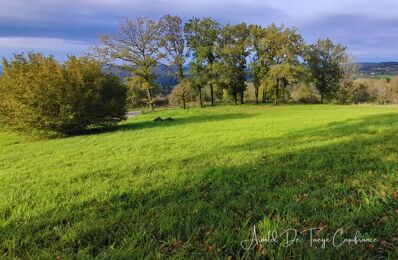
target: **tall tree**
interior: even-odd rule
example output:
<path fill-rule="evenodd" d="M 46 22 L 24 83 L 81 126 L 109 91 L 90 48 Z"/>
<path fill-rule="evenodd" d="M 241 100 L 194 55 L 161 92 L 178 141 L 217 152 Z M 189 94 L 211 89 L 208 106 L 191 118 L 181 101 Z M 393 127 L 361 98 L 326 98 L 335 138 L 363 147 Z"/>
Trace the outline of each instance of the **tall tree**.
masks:
<path fill-rule="evenodd" d="M 165 15 L 160 19 L 160 23 L 162 28 L 162 36 L 161 46 L 165 49 L 166 55 L 166 59 L 170 68 L 177 67 L 177 76 L 181 82 L 184 78 L 184 72 L 183 68 L 185 61 L 185 41 L 183 24 L 181 18 L 177 16 Z"/>
<path fill-rule="evenodd" d="M 287 87 L 298 73 L 295 72 L 300 69 L 300 57 L 303 52 L 303 41 L 302 37 L 295 28 L 287 28 L 283 26 L 278 27 L 273 24 L 265 29 L 265 38 L 262 38 L 259 43 L 259 47 L 261 50 L 259 59 L 263 68 L 263 75 L 262 82 L 268 86 L 270 90 L 274 89 L 274 100 L 277 105 L 280 94 L 280 88 L 282 88 L 282 93 L 285 93 Z M 272 74 L 270 72 L 272 68 Z"/>
<path fill-rule="evenodd" d="M 250 25 L 250 43 L 252 50 L 252 61 L 250 64 L 250 69 L 253 79 L 253 83 L 255 91 L 255 95 L 256 103 L 257 105 L 259 98 L 259 89 L 264 76 L 267 72 L 269 68 L 268 68 L 264 62 L 264 49 L 260 47 L 261 41 L 265 39 L 266 35 L 265 33 L 265 29 L 258 25 Z M 265 102 L 266 94 L 264 87 L 262 95 L 263 99 L 262 101 Z"/>
<path fill-rule="evenodd" d="M 193 56 L 195 65 L 196 64 L 206 69 L 202 73 L 208 74 L 207 78 L 210 79 L 212 78 L 212 65 L 216 62 L 217 58 L 215 51 L 217 38 L 219 34 L 220 28 L 220 24 L 216 21 L 210 18 L 205 18 L 201 19 L 197 18 L 191 18 L 185 25 L 184 29 L 187 45 Z M 208 81 L 207 83 L 210 87 L 211 103 L 214 107 L 214 88 L 213 83 Z"/>
<path fill-rule="evenodd" d="M 306 52 L 305 59 L 311 72 L 315 85 L 319 92 L 321 96 L 321 102 L 323 102 L 325 97 L 328 98 L 333 97 L 336 93 L 339 87 L 339 84 L 342 77 L 341 69 L 341 65 L 347 58 L 346 52 L 346 47 L 340 44 L 335 44 L 329 39 L 320 39 L 314 44 L 309 45 Z"/>
<path fill-rule="evenodd" d="M 274 91 L 275 104 L 277 104 L 279 95 L 282 93 L 282 98 L 283 102 L 286 102 L 286 93 L 288 93 L 287 86 L 305 79 L 307 73 L 305 69 L 302 65 L 298 64 L 283 63 L 281 64 L 272 65 L 267 75 L 263 81 L 264 87 L 270 91 Z"/>
<path fill-rule="evenodd" d="M 246 80 L 245 70 L 247 66 L 247 58 L 249 54 L 250 32 L 249 27 L 244 23 L 233 25 L 228 24 L 222 29 L 221 36 L 219 39 L 218 50 L 217 52 L 220 58 L 221 72 L 225 74 L 224 79 L 229 78 L 227 88 L 228 92 L 234 99 L 236 104 L 238 93 L 240 96 L 240 101 L 242 105 L 244 102 L 244 92 L 246 89 L 245 79 Z"/>
<path fill-rule="evenodd" d="M 190 72 L 191 76 L 189 79 L 189 83 L 192 88 L 198 93 L 199 97 L 199 104 L 202 109 L 203 106 L 202 90 L 206 85 L 208 80 L 207 76 L 209 74 L 205 73 L 206 69 L 201 63 L 195 63 L 196 59 L 194 61 L 190 63 Z"/>
<path fill-rule="evenodd" d="M 360 93 L 362 89 L 362 85 L 358 84 L 355 84 L 354 80 L 358 77 L 359 73 L 359 66 L 357 62 L 355 62 L 353 58 L 347 55 L 344 60 L 340 65 L 340 80 L 338 90 L 336 94 L 338 101 L 342 103 L 346 103 L 349 101 L 355 102 L 354 97 L 358 97 L 358 92 Z"/>
<path fill-rule="evenodd" d="M 118 65 L 132 72 L 132 76 L 131 83 L 137 85 L 147 93 L 147 102 L 151 110 L 153 110 L 153 91 L 157 86 L 155 82 L 156 78 L 153 70 L 164 56 L 161 52 L 161 37 L 162 27 L 159 22 L 148 18 L 142 17 L 133 20 L 127 19 L 123 20 L 119 25 L 116 33 L 107 35 L 106 34 L 100 35 L 101 45 L 94 48 L 95 52 L 107 62 L 118 61 L 114 64 L 123 64 Z"/>

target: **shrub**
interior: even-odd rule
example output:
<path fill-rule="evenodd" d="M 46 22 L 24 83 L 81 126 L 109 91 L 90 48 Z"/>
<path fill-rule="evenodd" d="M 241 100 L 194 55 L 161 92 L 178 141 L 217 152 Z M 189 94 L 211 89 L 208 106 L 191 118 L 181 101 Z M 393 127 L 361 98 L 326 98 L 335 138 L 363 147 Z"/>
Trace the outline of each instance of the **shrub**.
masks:
<path fill-rule="evenodd" d="M 318 103 L 320 99 L 320 97 L 319 92 L 313 87 L 305 84 L 301 84 L 296 87 L 296 89 L 291 92 L 291 97 L 294 101 L 304 103 Z"/>
<path fill-rule="evenodd" d="M 341 86 L 337 93 L 337 101 L 342 104 L 353 103 L 355 104 L 368 102 L 372 100 L 372 98 L 369 92 L 369 90 L 365 83 L 364 83 L 360 81 L 351 81 L 353 82 L 348 82 L 345 84 Z"/>
<path fill-rule="evenodd" d="M 136 85 L 136 78 L 127 78 L 126 82 L 127 90 L 127 102 L 129 107 L 132 108 L 139 108 L 139 107 L 143 108 L 147 106 L 148 104 L 148 99 L 146 91 L 141 88 L 137 83 Z"/>
<path fill-rule="evenodd" d="M 359 82 L 353 82 L 353 90 L 351 93 L 351 99 L 354 104 L 363 103 L 371 101 L 371 96 L 366 85 Z"/>
<path fill-rule="evenodd" d="M 126 89 L 117 77 L 103 73 L 100 63 L 87 57 L 77 58 L 72 56 L 63 64 L 58 63 L 53 56 L 45 57 L 39 53 L 30 53 L 26 55 L 16 55 L 9 61 L 3 59 L 3 74 L 0 80 L 0 121 L 13 128 L 26 131 L 35 130 L 47 132 L 54 132 L 64 134 L 71 134 L 95 127 L 100 127 L 113 125 L 126 118 Z"/>
<path fill-rule="evenodd" d="M 169 100 L 171 105 L 181 105 L 185 108 L 187 102 L 192 102 L 192 97 L 194 94 L 194 92 L 188 80 L 187 79 L 183 79 L 179 84 L 174 87 L 170 95 L 169 96 Z"/>
<path fill-rule="evenodd" d="M 376 100 L 379 104 L 386 104 L 391 102 L 393 97 L 395 93 L 394 89 L 388 81 L 384 79 L 380 79 L 376 81 L 375 81 L 373 85 L 370 88 L 370 92 L 371 94 Z"/>

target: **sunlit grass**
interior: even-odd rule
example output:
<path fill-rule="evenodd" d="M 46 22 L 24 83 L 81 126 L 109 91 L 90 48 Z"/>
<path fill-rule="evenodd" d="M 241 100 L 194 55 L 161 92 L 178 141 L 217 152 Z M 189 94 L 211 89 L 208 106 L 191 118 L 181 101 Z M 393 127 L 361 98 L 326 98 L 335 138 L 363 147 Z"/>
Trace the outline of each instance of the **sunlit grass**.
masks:
<path fill-rule="evenodd" d="M 4 131 L 0 133 L 0 252 L 3 256 L 24 258 L 119 257 L 139 258 L 145 256 L 205 257 L 286 256 L 338 257 L 359 256 L 366 257 L 385 256 L 397 256 L 398 212 L 398 108 L 391 106 L 345 106 L 323 105 L 267 106 L 246 105 L 184 110 L 168 110 L 143 115 L 129 120 L 113 131 L 60 139 L 37 139 Z M 331 235 L 340 227 L 353 236 L 357 229 L 367 236 L 380 239 L 373 247 L 365 244 L 339 247 L 310 247 L 306 240 L 283 249 L 282 242 L 258 246 L 252 251 L 243 250 L 239 241 L 249 238 L 255 224 L 263 235 L 269 230 L 304 229 L 312 227 L 324 227 L 319 236 Z M 157 116 L 174 118 L 172 122 L 152 122 Z"/>

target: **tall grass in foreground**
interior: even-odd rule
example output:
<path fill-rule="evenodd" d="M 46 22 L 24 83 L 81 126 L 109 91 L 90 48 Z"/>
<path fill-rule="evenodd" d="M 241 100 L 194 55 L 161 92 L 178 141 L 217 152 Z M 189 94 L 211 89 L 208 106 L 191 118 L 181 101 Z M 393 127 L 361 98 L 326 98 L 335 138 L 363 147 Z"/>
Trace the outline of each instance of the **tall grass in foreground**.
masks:
<path fill-rule="evenodd" d="M 238 258 L 267 256 L 271 257 L 356 258 L 397 257 L 398 209 L 398 111 L 398 107 L 311 105 L 270 107 L 249 105 L 234 107 L 229 106 L 203 109 L 169 110 L 147 114 L 131 119 L 110 132 L 52 140 L 36 140 L 4 131 L 0 133 L 0 252 L 3 257 L 18 258 L 120 258 L 162 257 L 223 258 L 230 256 Z M 289 247 L 282 247 L 284 241 L 259 245 L 246 252 L 241 246 L 240 241 L 250 239 L 254 224 L 265 238 L 268 230 L 282 231 L 289 228 L 301 230 L 320 226 L 324 230 L 315 234 L 319 238 L 331 236 L 338 228 L 343 228 L 345 236 L 352 237 L 359 230 L 364 236 L 378 238 L 377 244 L 344 245 L 338 248 L 328 245 L 323 250 L 318 243 L 310 247 L 307 234 L 301 235 L 302 240 Z M 152 122 L 156 116 L 175 118 L 169 122 Z"/>

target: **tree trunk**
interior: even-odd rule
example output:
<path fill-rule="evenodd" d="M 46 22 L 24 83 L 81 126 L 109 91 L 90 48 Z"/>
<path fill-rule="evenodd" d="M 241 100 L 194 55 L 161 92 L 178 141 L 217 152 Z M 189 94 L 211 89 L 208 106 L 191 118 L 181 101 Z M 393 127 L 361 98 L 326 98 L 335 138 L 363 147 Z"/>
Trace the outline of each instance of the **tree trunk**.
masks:
<path fill-rule="evenodd" d="M 180 65 L 178 69 L 178 76 L 180 80 L 183 80 L 184 78 L 183 67 Z"/>
<path fill-rule="evenodd" d="M 258 104 L 259 94 L 259 88 L 257 87 L 255 87 L 255 94 L 256 104 Z"/>
<path fill-rule="evenodd" d="M 278 104 L 279 89 L 279 77 L 277 80 L 277 84 L 275 90 L 275 97 L 274 101 L 275 105 Z"/>
<path fill-rule="evenodd" d="M 199 88 L 199 92 L 200 104 L 201 109 L 203 107 L 202 94 L 202 88 Z"/>
<path fill-rule="evenodd" d="M 243 90 L 240 94 L 240 96 L 241 98 L 240 97 L 241 104 L 244 104 L 244 94 Z"/>
<path fill-rule="evenodd" d="M 151 92 L 148 88 L 146 91 L 147 92 L 148 102 L 149 106 L 151 111 L 153 111 L 153 107 L 152 100 Z"/>
<path fill-rule="evenodd" d="M 183 93 L 182 98 L 183 105 L 183 109 L 186 109 L 186 104 L 185 97 L 185 93 Z"/>
<path fill-rule="evenodd" d="M 237 105 L 237 93 L 234 93 L 233 96 L 235 105 Z"/>
<path fill-rule="evenodd" d="M 210 84 L 210 88 L 211 100 L 211 105 L 214 106 L 214 97 L 213 84 Z"/>
<path fill-rule="evenodd" d="M 263 89 L 262 96 L 262 103 L 265 103 L 266 101 L 266 93 L 265 89 Z"/>
<path fill-rule="evenodd" d="M 321 94 L 321 103 L 323 103 L 324 97 L 324 96 L 321 92 L 320 96 Z"/>

